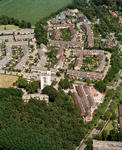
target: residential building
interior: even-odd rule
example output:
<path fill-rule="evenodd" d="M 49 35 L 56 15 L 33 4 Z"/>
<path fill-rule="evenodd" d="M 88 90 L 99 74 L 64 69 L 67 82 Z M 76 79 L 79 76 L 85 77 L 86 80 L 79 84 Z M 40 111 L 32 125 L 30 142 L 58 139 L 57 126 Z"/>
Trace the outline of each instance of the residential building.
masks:
<path fill-rule="evenodd" d="M 100 55 L 104 55 L 104 50 L 82 50 L 76 49 L 72 49 L 73 53 L 73 55 L 77 55 L 81 54 L 87 56 Z"/>
<path fill-rule="evenodd" d="M 0 62 L 0 68 L 3 69 L 1 68 L 6 66 L 5 65 L 13 58 L 9 55 L 7 55 L 7 56 L 3 58 Z"/>
<path fill-rule="evenodd" d="M 62 68 L 65 57 L 62 55 L 58 58 L 58 61 L 55 67 L 57 69 Z"/>
<path fill-rule="evenodd" d="M 47 62 L 45 54 L 43 50 L 41 49 L 38 50 L 39 58 L 40 59 L 38 64 L 36 65 L 39 66 L 43 67 L 46 63 Z"/>
<path fill-rule="evenodd" d="M 83 55 L 81 54 L 80 53 L 77 57 L 77 59 L 75 63 L 74 69 L 76 70 L 80 70 L 81 66 L 83 62 Z"/>
<path fill-rule="evenodd" d="M 85 72 L 73 70 L 67 70 L 67 75 L 68 73 L 71 77 L 75 77 L 83 79 L 89 78 L 87 79 L 101 80 L 102 78 L 102 74 L 94 72 Z"/>
<path fill-rule="evenodd" d="M 48 50 L 46 46 L 42 43 L 41 42 L 40 47 L 44 52 L 47 52 Z"/>
<path fill-rule="evenodd" d="M 82 14 L 78 14 L 77 17 L 78 17 L 78 21 L 81 22 L 85 22 L 86 21 L 86 17 Z"/>
<path fill-rule="evenodd" d="M 103 72 L 102 71 L 105 65 L 106 60 L 106 56 L 105 55 L 101 55 L 97 65 L 97 69 L 96 67 L 95 71 L 99 72 Z"/>
<path fill-rule="evenodd" d="M 66 24 L 66 21 L 65 20 L 61 20 L 61 24 Z"/>
<path fill-rule="evenodd" d="M 35 66 L 31 66 L 31 71 L 41 73 L 48 73 L 46 72 L 50 70 L 51 72 L 51 74 L 57 74 L 55 73 L 59 70 L 52 68 L 43 67 Z"/>
<path fill-rule="evenodd" d="M 28 45 L 28 41 L 19 41 L 17 42 L 6 42 L 5 44 L 6 46 L 10 45 L 10 47 L 15 46 L 21 45 L 19 46 L 24 45 Z"/>
<path fill-rule="evenodd" d="M 76 106 L 79 110 L 79 112 L 81 116 L 85 116 L 86 111 L 82 103 L 81 104 L 81 100 L 80 96 L 77 96 L 79 95 L 75 92 L 74 92 L 71 94 L 72 98 L 76 104 Z"/>
<path fill-rule="evenodd" d="M 72 37 L 73 36 L 77 33 L 76 32 L 75 29 L 71 26 L 69 29 Z"/>
<path fill-rule="evenodd" d="M 46 58 L 44 51 L 41 49 L 38 50 L 39 58 L 39 59 L 44 58 Z"/>
<path fill-rule="evenodd" d="M 14 68 L 15 69 L 22 69 L 23 65 L 25 65 L 26 61 L 29 59 L 28 55 L 24 55 L 20 61 Z"/>
<path fill-rule="evenodd" d="M 79 109 L 80 114 L 83 115 L 83 116 L 86 122 L 87 121 L 91 121 L 92 119 L 92 113 L 97 107 L 92 96 L 90 91 L 87 85 L 81 86 L 79 85 L 76 87 L 77 93 L 73 92 L 72 95 L 71 95 L 76 104 L 76 105 Z M 77 94 L 78 92 L 78 96 Z"/>
<path fill-rule="evenodd" d="M 57 18 L 54 18 L 50 20 L 50 22 L 55 24 L 56 22 L 57 24 L 58 20 Z"/>
<path fill-rule="evenodd" d="M 93 150 L 122 150 L 122 142 L 114 141 L 103 141 L 93 140 Z"/>
<path fill-rule="evenodd" d="M 5 47 L 6 55 L 7 56 L 8 55 L 12 55 L 12 50 L 10 45 L 9 45 Z"/>
<path fill-rule="evenodd" d="M 13 35 L 14 34 L 16 30 L 0 30 L 0 34 L 6 34 L 4 35 L 9 34 Z"/>
<path fill-rule="evenodd" d="M 55 29 L 61 29 L 68 28 L 72 26 L 72 27 L 76 26 L 73 24 L 60 24 L 56 25 L 51 26 Z"/>
<path fill-rule="evenodd" d="M 62 14 L 57 18 L 61 20 L 65 19 L 65 17 L 64 13 L 60 13 Z"/>
<path fill-rule="evenodd" d="M 67 44 L 68 47 L 81 47 L 81 42 L 73 41 L 68 41 Z"/>
<path fill-rule="evenodd" d="M 34 34 L 29 34 L 31 35 L 16 35 L 15 38 L 17 40 L 23 40 L 28 39 L 26 40 L 33 39 L 34 38 Z"/>
<path fill-rule="evenodd" d="M 42 57 L 39 61 L 37 65 L 37 66 L 44 67 L 47 62 L 47 61 L 46 57 Z"/>
<path fill-rule="evenodd" d="M 105 43 L 106 47 L 110 47 L 109 48 L 113 47 L 113 42 L 112 44 L 111 40 L 106 40 Z"/>
<path fill-rule="evenodd" d="M 87 36 L 87 46 L 89 47 L 93 47 L 94 45 L 94 40 L 93 33 L 89 24 L 86 23 L 82 23 L 83 28 L 85 29 L 85 33 Z"/>
<path fill-rule="evenodd" d="M 55 39 L 60 39 L 61 33 L 59 29 L 55 29 L 54 31 L 55 37 Z"/>
<path fill-rule="evenodd" d="M 19 30 L 17 30 L 13 33 L 18 34 L 34 34 L 34 29 L 23 29 Z"/>
<path fill-rule="evenodd" d="M 48 104 L 49 102 L 49 96 L 46 94 L 29 94 L 27 95 L 23 95 L 23 97 L 22 97 L 24 100 L 24 102 L 27 102 L 32 98 L 39 100 L 43 100 L 47 102 Z"/>
<path fill-rule="evenodd" d="M 13 36 L 12 35 L 8 35 L 6 36 L 0 36 L 0 42 L 7 40 L 9 40 L 7 41 L 13 40 Z"/>
<path fill-rule="evenodd" d="M 0 46 L 0 58 L 2 56 L 1 45 Z"/>
<path fill-rule="evenodd" d="M 120 131 L 122 131 L 122 104 L 120 105 L 119 106 L 119 117 L 120 127 Z"/>
<path fill-rule="evenodd" d="M 29 53 L 28 46 L 26 45 L 22 45 L 22 47 L 24 55 L 20 61 L 14 68 L 15 69 L 22 69 L 23 65 L 25 65 L 26 61 L 29 59 L 29 55 L 28 57 Z"/>
<path fill-rule="evenodd" d="M 66 45 L 66 41 L 61 41 L 55 40 L 51 40 L 49 41 L 50 45 L 51 46 L 57 45 L 56 46 Z"/>
<path fill-rule="evenodd" d="M 26 45 L 22 45 L 22 47 L 24 55 L 27 55 L 25 54 L 29 55 L 29 53 L 28 46 Z"/>
<path fill-rule="evenodd" d="M 40 83 L 41 87 L 41 90 L 48 85 L 51 85 L 51 72 L 49 71 L 47 71 L 46 75 L 45 73 L 41 73 L 40 79 L 41 81 L 41 85 Z"/>
<path fill-rule="evenodd" d="M 65 46 L 63 45 L 61 45 L 58 50 L 56 57 L 57 59 L 61 56 L 63 55 Z"/>
<path fill-rule="evenodd" d="M 49 31 L 49 30 L 53 30 L 53 26 L 46 26 L 45 29 Z"/>

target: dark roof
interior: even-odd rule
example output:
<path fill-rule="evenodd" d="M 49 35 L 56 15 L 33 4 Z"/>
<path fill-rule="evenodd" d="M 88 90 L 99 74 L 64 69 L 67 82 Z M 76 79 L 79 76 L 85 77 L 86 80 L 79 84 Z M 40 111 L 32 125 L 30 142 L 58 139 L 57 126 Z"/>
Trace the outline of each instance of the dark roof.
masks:
<path fill-rule="evenodd" d="M 84 85 L 83 87 L 86 94 L 91 94 L 90 90 L 87 85 Z"/>
<path fill-rule="evenodd" d="M 66 45 L 66 41 L 61 41 L 55 40 L 51 40 L 48 42 L 52 45 Z"/>
<path fill-rule="evenodd" d="M 82 25 L 84 28 L 86 32 L 87 38 L 87 46 L 89 47 L 93 47 L 94 45 L 94 40 L 93 33 L 89 24 L 85 23 L 82 24 Z"/>
<path fill-rule="evenodd" d="M 63 52 L 64 46 L 65 45 L 61 45 L 58 50 L 57 55 L 61 55 L 59 56 L 63 55 L 64 50 Z"/>
<path fill-rule="evenodd" d="M 73 92 L 71 95 L 76 104 L 77 108 L 78 108 L 81 115 L 85 115 L 85 110 L 83 105 L 80 101 L 80 98 L 76 92 Z"/>
<path fill-rule="evenodd" d="M 120 105 L 119 106 L 119 115 L 121 118 L 122 114 L 122 104 Z"/>
<path fill-rule="evenodd" d="M 119 118 L 120 125 L 120 129 L 122 132 L 122 117 Z"/>
<path fill-rule="evenodd" d="M 86 17 L 82 14 L 79 14 L 77 15 L 79 19 L 81 17 Z"/>
<path fill-rule="evenodd" d="M 74 36 L 76 33 L 75 29 L 71 26 L 69 29 L 72 36 Z"/>
<path fill-rule="evenodd" d="M 73 84 L 71 82 L 69 85 L 70 89 L 74 89 Z"/>
<path fill-rule="evenodd" d="M 65 62 L 64 61 L 65 57 L 62 55 L 61 55 L 58 60 L 59 61 Z"/>
<path fill-rule="evenodd" d="M 89 102 L 90 107 L 95 107 L 96 105 L 93 98 L 91 94 L 87 96 L 87 98 Z"/>
<path fill-rule="evenodd" d="M 105 43 L 106 47 L 113 47 L 113 42 L 112 44 L 111 40 L 106 40 Z"/>
<path fill-rule="evenodd" d="M 81 98 L 86 96 L 84 91 L 83 90 L 83 89 L 79 84 L 76 88 L 78 93 Z"/>

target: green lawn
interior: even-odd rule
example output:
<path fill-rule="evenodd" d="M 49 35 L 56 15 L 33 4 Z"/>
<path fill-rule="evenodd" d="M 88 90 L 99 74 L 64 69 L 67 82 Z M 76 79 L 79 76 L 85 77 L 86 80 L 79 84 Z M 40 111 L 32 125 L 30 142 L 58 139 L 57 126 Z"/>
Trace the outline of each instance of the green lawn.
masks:
<path fill-rule="evenodd" d="M 106 128 L 105 129 L 107 132 L 108 134 L 110 131 L 110 130 L 114 129 L 112 123 L 112 121 L 110 120 Z"/>
<path fill-rule="evenodd" d="M 5 26 L 6 28 L 6 30 L 17 30 L 21 29 L 17 26 L 13 25 L 0 25 L 0 30 L 4 30 Z"/>
<path fill-rule="evenodd" d="M 118 107 L 118 105 L 115 111 L 115 112 L 118 118 L 119 115 L 118 108 Z"/>
<path fill-rule="evenodd" d="M 0 15 L 6 15 L 10 17 L 13 17 L 19 20 L 25 19 L 23 20 L 28 21 L 30 21 L 32 24 L 33 25 L 41 18 L 43 18 L 50 15 L 51 13 L 56 11 L 60 9 L 73 1 L 74 0 L 3 0 L 1 1 L 0 2 Z"/>

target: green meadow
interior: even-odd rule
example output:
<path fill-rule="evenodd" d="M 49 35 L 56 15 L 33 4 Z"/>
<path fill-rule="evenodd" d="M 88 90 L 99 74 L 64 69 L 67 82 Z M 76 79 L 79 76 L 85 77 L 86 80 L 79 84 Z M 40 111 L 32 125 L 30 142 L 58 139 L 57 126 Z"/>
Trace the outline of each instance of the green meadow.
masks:
<path fill-rule="evenodd" d="M 13 17 L 19 20 L 23 20 L 22 19 L 26 21 L 30 21 L 32 24 L 33 25 L 41 18 L 43 18 L 50 15 L 51 13 L 56 11 L 60 9 L 73 1 L 74 0 L 3 0 L 1 1 L 0 2 L 0 15 L 6 15 L 10 17 Z"/>

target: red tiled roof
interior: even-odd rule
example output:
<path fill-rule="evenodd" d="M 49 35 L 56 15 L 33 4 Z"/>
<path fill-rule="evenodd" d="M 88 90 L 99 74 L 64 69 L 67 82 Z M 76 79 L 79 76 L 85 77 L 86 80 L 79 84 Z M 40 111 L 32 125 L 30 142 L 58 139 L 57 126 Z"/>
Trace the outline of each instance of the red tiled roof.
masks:
<path fill-rule="evenodd" d="M 112 15 L 115 15 L 115 12 L 112 12 Z"/>

